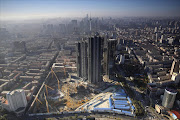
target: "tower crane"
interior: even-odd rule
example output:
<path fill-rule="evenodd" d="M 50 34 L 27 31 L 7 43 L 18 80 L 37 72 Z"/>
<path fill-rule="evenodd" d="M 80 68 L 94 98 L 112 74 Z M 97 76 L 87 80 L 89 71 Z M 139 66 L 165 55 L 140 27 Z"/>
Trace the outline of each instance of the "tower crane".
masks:
<path fill-rule="evenodd" d="M 51 67 L 51 71 L 55 76 L 58 83 L 58 89 L 60 93 L 60 84 L 59 86 L 60 82 L 57 76 Z M 60 98 L 59 96 L 59 100 L 60 102 Z"/>
<path fill-rule="evenodd" d="M 52 89 L 50 90 L 55 90 L 53 88 L 45 84 L 44 83 L 46 90 L 46 94 L 48 98 L 48 89 L 46 88 Z"/>
<path fill-rule="evenodd" d="M 64 61 L 64 76 L 66 79 L 66 70 L 65 66 L 66 64 L 66 58 Z"/>
<path fill-rule="evenodd" d="M 64 65 L 64 76 L 66 79 L 66 69 Z"/>
<path fill-rule="evenodd" d="M 49 108 L 48 101 L 47 101 L 45 93 L 44 94 L 44 95 L 46 103 L 47 112 L 49 113 Z M 36 102 L 36 103 L 40 102 L 39 103 L 43 105 L 43 104 L 37 97 L 36 99 L 35 95 L 32 96 L 35 97 Z M 50 107 L 51 107 L 51 106 L 50 105 Z"/>
<path fill-rule="evenodd" d="M 60 82 L 57 76 L 51 67 L 51 72 L 53 73 L 56 78 L 56 79 L 58 82 L 58 88 L 60 91 L 60 85 L 59 84 Z"/>
<path fill-rule="evenodd" d="M 49 113 L 48 101 L 47 101 L 45 93 L 44 94 L 45 99 L 46 103 L 47 111 Z"/>
<path fill-rule="evenodd" d="M 38 101 L 42 106 L 43 104 L 34 94 L 33 97 L 35 97 L 36 105 L 37 109 L 38 107 Z"/>
<path fill-rule="evenodd" d="M 36 102 L 38 102 L 42 104 L 43 104 L 37 97 L 36 98 L 34 94 L 33 97 L 35 97 Z"/>

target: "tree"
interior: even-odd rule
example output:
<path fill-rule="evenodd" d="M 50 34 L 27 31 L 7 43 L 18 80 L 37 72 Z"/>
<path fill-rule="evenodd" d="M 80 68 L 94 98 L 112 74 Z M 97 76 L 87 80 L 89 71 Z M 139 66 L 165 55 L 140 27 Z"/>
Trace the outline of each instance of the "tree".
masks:
<path fill-rule="evenodd" d="M 87 115 L 86 120 L 95 120 L 95 118 L 90 116 L 88 116 Z"/>
<path fill-rule="evenodd" d="M 7 120 L 7 114 L 4 114 L 4 115 L 0 117 L 0 120 Z"/>
<path fill-rule="evenodd" d="M 75 114 L 75 118 L 78 118 L 78 116 L 79 115 Z"/>
<path fill-rule="evenodd" d="M 20 79 L 19 82 L 22 83 L 22 79 Z"/>

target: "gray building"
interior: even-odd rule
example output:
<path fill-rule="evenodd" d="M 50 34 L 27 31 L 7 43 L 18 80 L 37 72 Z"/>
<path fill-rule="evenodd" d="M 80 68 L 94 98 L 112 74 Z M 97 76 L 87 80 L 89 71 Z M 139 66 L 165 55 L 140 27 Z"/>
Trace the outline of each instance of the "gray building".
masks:
<path fill-rule="evenodd" d="M 81 63 L 80 65 L 81 61 L 81 57 L 80 54 L 81 56 L 80 51 L 81 51 L 80 46 L 80 42 L 77 42 L 76 45 L 76 57 L 77 71 L 77 76 L 80 77 L 81 77 Z"/>
<path fill-rule="evenodd" d="M 94 37 L 89 38 L 88 43 L 88 81 L 91 83 L 98 83 L 103 81 L 102 78 L 102 67 L 101 63 L 102 63 L 101 61 L 103 57 L 103 53 L 102 55 L 103 49 L 103 44 L 104 38 L 98 36 L 94 36 Z"/>
<path fill-rule="evenodd" d="M 105 64 L 106 64 L 105 73 L 109 76 L 110 75 L 110 71 L 113 71 L 111 69 L 113 66 L 115 62 L 114 61 L 115 54 L 114 54 L 116 49 L 117 41 L 116 39 L 110 39 L 106 42 L 108 43 L 107 47 L 107 51 L 104 53 L 108 55 L 105 55 L 106 58 L 104 59 L 106 59 Z"/>
<path fill-rule="evenodd" d="M 76 47 L 77 59 L 77 73 L 78 77 L 83 77 L 81 78 L 87 79 L 88 77 L 88 66 L 87 51 L 87 41 L 83 40 L 80 42 L 76 43 Z"/>
<path fill-rule="evenodd" d="M 171 108 L 173 107 L 177 92 L 176 90 L 172 89 L 166 88 L 164 94 L 162 102 L 162 105 L 166 108 L 172 109 Z"/>

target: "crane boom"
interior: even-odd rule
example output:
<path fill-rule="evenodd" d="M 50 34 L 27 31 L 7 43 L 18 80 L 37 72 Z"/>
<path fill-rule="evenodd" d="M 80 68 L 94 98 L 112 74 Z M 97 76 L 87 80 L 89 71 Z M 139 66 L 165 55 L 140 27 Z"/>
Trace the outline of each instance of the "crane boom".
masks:
<path fill-rule="evenodd" d="M 52 74 L 53 73 L 54 74 L 58 82 L 58 88 L 60 91 L 59 80 L 57 76 L 51 67 Z"/>
<path fill-rule="evenodd" d="M 37 103 L 37 101 L 42 104 L 43 104 L 40 100 L 33 95 L 33 98 L 34 96 Z"/>
<path fill-rule="evenodd" d="M 45 85 L 47 97 L 48 97 L 48 89 L 46 88 L 52 89 L 50 90 L 55 90 L 49 86 L 45 84 L 43 85 Z"/>
<path fill-rule="evenodd" d="M 49 89 L 54 90 L 53 88 L 45 84 Z"/>
<path fill-rule="evenodd" d="M 49 113 L 48 101 L 47 101 L 45 93 L 44 94 L 45 99 L 46 103 L 47 111 Z"/>

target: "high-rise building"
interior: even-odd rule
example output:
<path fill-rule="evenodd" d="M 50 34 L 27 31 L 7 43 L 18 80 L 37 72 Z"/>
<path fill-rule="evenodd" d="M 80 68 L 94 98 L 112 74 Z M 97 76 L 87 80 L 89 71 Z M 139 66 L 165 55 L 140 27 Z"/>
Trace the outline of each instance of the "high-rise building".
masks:
<path fill-rule="evenodd" d="M 164 94 L 162 102 L 162 105 L 166 108 L 172 109 L 171 108 L 173 107 L 177 92 L 176 90 L 168 88 L 166 88 Z"/>
<path fill-rule="evenodd" d="M 77 73 L 78 77 L 83 77 L 81 78 L 87 79 L 88 77 L 88 66 L 87 51 L 87 41 L 83 40 L 77 43 L 76 44 L 77 61 Z"/>
<path fill-rule="evenodd" d="M 59 33 L 64 34 L 66 33 L 66 25 L 64 24 L 59 24 L 58 30 L 59 28 Z"/>
<path fill-rule="evenodd" d="M 106 65 L 106 70 L 105 71 L 108 76 L 109 76 L 111 69 L 112 68 L 114 64 L 114 60 L 115 54 L 114 54 L 116 49 L 117 41 L 116 39 L 109 39 L 107 42 L 107 50 L 105 54 L 108 54 L 104 56 L 106 56 L 106 63 L 105 61 Z"/>
<path fill-rule="evenodd" d="M 81 77 L 81 57 L 80 50 L 81 52 L 80 46 L 80 42 L 77 42 L 76 45 L 76 57 L 77 71 L 77 76 L 80 77 Z"/>
<path fill-rule="evenodd" d="M 96 35 L 97 36 L 91 37 L 86 41 L 87 40 L 83 40 L 81 41 L 76 43 L 77 62 L 77 76 L 83 78 L 85 81 L 87 78 L 90 83 L 97 83 L 102 82 L 102 68 L 101 61 L 103 57 L 103 43 L 104 39 L 103 38 Z"/>
<path fill-rule="evenodd" d="M 103 43 L 104 39 L 103 38 L 96 35 L 96 36 L 89 38 L 88 43 L 88 81 L 91 83 L 97 83 L 102 82 L 102 67 L 101 63 L 102 57 L 103 53 L 102 55 L 103 49 Z"/>
<path fill-rule="evenodd" d="M 71 21 L 73 32 L 77 32 L 77 20 L 73 20 Z"/>
<path fill-rule="evenodd" d="M 156 33 L 156 40 L 154 41 L 158 42 L 160 35 L 159 33 Z"/>
<path fill-rule="evenodd" d="M 155 26 L 154 33 L 157 33 L 158 32 L 158 28 L 156 27 Z"/>
<path fill-rule="evenodd" d="M 6 98 L 7 100 L 3 103 L 2 104 L 2 105 L 6 110 L 15 112 L 17 115 L 18 115 L 24 112 L 25 109 L 27 105 L 27 101 L 24 90 L 22 89 L 18 89 L 16 90 L 10 91 L 10 92 L 6 94 Z"/>

